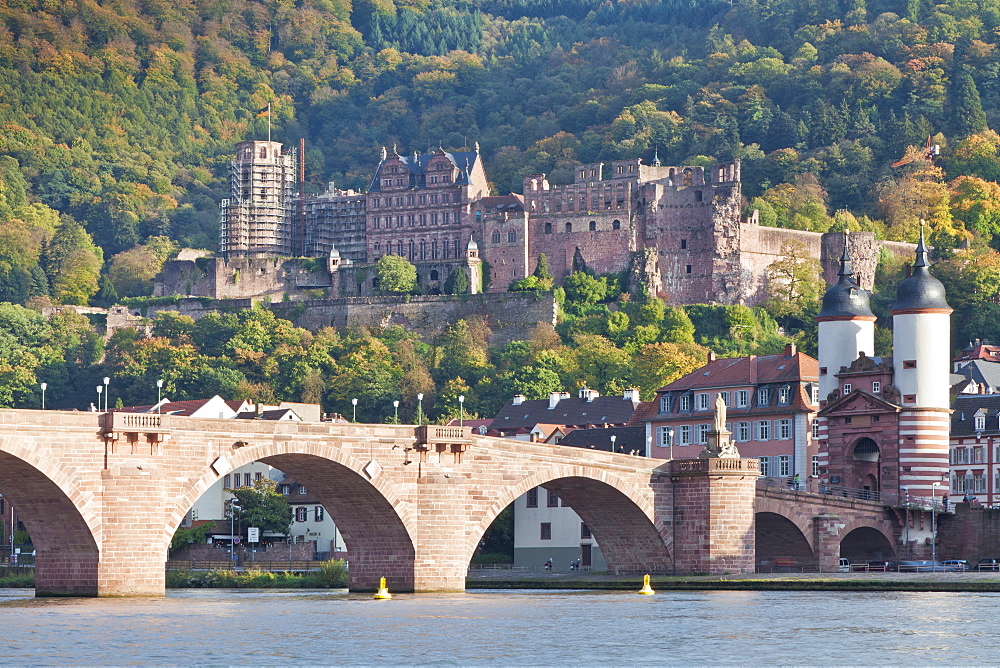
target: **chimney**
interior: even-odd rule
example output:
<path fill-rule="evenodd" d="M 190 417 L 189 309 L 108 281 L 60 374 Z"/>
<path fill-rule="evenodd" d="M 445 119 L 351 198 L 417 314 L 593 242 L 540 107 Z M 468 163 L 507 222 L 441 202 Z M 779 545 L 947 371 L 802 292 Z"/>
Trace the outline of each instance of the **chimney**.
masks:
<path fill-rule="evenodd" d="M 785 356 L 795 356 L 797 351 L 796 344 L 792 343 L 788 343 L 785 347 Z"/>
<path fill-rule="evenodd" d="M 523 394 L 515 394 L 512 401 L 512 405 L 517 406 L 521 405 L 526 398 Z"/>
<path fill-rule="evenodd" d="M 549 399 L 549 410 L 555 409 L 562 397 L 561 393 L 557 392 L 551 392 Z"/>
<path fill-rule="evenodd" d="M 264 411 L 264 405 L 258 401 L 255 405 L 254 415 L 258 418 L 262 416 Z"/>
<path fill-rule="evenodd" d="M 716 354 L 713 350 L 709 350 L 707 356 L 707 362 L 710 363 L 715 361 L 716 359 Z"/>
<path fill-rule="evenodd" d="M 639 403 L 639 390 L 636 388 L 629 388 L 624 391 L 623 396 L 623 400 L 630 401 L 634 403 Z"/>
<path fill-rule="evenodd" d="M 757 376 L 756 355 L 749 355 L 747 359 L 748 359 L 748 382 L 752 385 L 757 383 Z"/>

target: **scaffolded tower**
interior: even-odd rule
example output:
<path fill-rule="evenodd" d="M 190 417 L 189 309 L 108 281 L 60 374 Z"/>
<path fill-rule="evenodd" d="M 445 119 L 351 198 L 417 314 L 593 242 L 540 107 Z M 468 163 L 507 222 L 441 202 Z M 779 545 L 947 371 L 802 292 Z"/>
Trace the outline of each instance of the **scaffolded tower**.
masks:
<path fill-rule="evenodd" d="M 221 209 L 220 250 L 225 257 L 263 257 L 288 256 L 293 254 L 293 221 L 295 213 L 294 203 L 297 157 L 295 151 L 283 152 L 282 143 L 267 141 L 246 141 L 237 144 L 236 157 L 232 163 L 231 198 L 222 201 Z"/>

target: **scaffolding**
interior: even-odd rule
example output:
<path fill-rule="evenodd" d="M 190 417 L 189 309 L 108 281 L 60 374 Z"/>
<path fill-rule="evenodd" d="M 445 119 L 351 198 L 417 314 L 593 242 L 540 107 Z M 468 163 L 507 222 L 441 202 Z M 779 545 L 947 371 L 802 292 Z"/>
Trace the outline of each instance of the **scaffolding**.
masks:
<path fill-rule="evenodd" d="M 220 249 L 225 257 L 267 257 L 292 255 L 293 250 L 293 226 L 297 151 L 283 152 L 280 142 L 248 141 L 237 145 L 236 157 L 231 164 L 231 196 L 221 204 Z"/>

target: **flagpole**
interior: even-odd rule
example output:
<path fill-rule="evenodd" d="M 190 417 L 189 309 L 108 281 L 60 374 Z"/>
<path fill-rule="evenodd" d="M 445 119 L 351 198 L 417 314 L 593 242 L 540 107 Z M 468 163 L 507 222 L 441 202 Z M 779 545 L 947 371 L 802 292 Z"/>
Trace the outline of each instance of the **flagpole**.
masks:
<path fill-rule="evenodd" d="M 272 103 L 268 102 L 267 110 L 268 126 L 268 142 L 272 141 L 271 140 L 271 104 Z"/>

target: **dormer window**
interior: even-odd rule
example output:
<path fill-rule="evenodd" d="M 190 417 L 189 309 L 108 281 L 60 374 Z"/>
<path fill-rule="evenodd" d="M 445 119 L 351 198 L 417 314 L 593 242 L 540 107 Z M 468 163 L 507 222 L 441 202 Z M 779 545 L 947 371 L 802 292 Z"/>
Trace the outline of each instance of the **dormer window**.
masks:
<path fill-rule="evenodd" d="M 975 431 L 981 431 L 985 430 L 985 415 L 977 415 L 975 418 Z"/>
<path fill-rule="evenodd" d="M 770 401 L 770 392 L 768 388 L 762 388 L 758 390 L 757 399 L 757 404 L 760 406 L 764 406 L 769 405 Z"/>
<path fill-rule="evenodd" d="M 687 412 L 691 410 L 691 395 L 681 395 L 680 399 L 679 408 L 680 412 Z"/>
<path fill-rule="evenodd" d="M 779 404 L 788 404 L 790 401 L 790 396 L 791 394 L 789 386 L 784 386 L 779 389 L 778 400 Z"/>
<path fill-rule="evenodd" d="M 849 383 L 845 383 L 843 386 L 843 393 L 845 396 L 851 392 L 852 390 L 852 385 Z"/>
<path fill-rule="evenodd" d="M 878 394 L 881 390 L 881 385 L 880 381 L 873 381 L 872 384 L 872 393 L 874 394 Z"/>
<path fill-rule="evenodd" d="M 669 394 L 665 394 L 660 396 L 660 408 L 659 412 L 662 414 L 666 414 L 670 413 L 671 403 L 671 398 Z"/>

